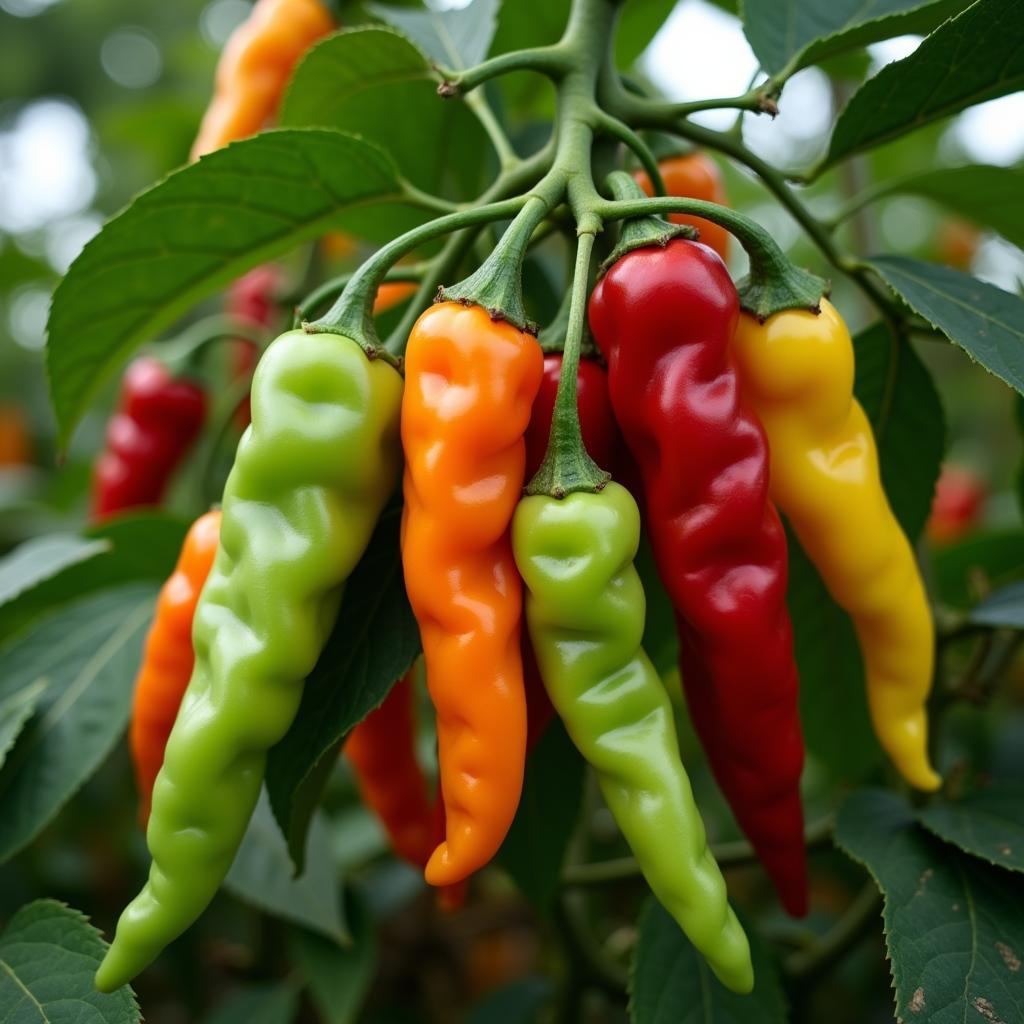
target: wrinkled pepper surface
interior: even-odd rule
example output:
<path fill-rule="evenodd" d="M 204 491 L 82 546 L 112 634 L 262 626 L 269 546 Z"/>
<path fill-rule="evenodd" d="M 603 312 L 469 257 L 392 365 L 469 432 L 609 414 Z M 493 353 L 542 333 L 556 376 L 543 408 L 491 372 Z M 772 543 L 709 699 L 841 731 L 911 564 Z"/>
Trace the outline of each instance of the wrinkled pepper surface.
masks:
<path fill-rule="evenodd" d="M 434 305 L 421 316 L 410 335 L 405 358 L 406 387 L 402 405 L 402 439 L 405 457 L 402 557 L 407 591 L 423 640 L 428 689 L 437 713 L 440 778 L 446 816 L 446 839 L 435 851 L 426 868 L 427 882 L 445 886 L 463 879 L 493 858 L 513 819 L 521 792 L 525 755 L 526 717 L 520 644 L 522 590 L 512 556 L 509 529 L 526 474 L 524 435 L 544 365 L 537 340 L 507 323 L 492 321 L 482 308 L 447 302 Z"/>
<path fill-rule="evenodd" d="M 869 706 L 874 727 L 884 749 L 907 781 L 919 789 L 934 790 L 941 781 L 928 760 L 926 702 L 932 681 L 935 629 L 914 554 L 891 509 L 882 486 L 876 445 L 869 421 L 853 394 L 854 352 L 848 329 L 832 304 L 823 299 L 820 315 L 805 311 L 782 311 L 763 324 L 743 314 L 733 343 L 744 394 L 759 413 L 769 439 L 771 451 L 771 491 L 835 600 L 850 614 L 856 629 L 865 664 Z"/>
<path fill-rule="evenodd" d="M 399 425 L 402 383 L 396 370 L 384 360 L 369 361 L 357 343 L 338 335 L 290 331 L 271 343 L 257 367 L 252 388 L 252 423 L 242 437 L 224 492 L 220 541 L 214 564 L 197 606 L 193 630 L 195 668 L 167 745 L 164 763 L 155 783 L 147 840 L 153 860 L 148 883 L 122 915 L 115 938 L 96 976 L 102 991 L 115 990 L 145 967 L 205 909 L 230 867 L 256 804 L 269 748 L 281 740 L 297 713 L 304 679 L 315 664 L 337 615 L 344 583 L 362 555 L 400 471 Z"/>
<path fill-rule="evenodd" d="M 660 678 L 642 648 L 646 598 L 633 563 L 640 538 L 640 514 L 627 489 L 610 482 L 600 494 L 574 493 L 559 501 L 542 495 L 524 498 L 516 512 L 513 531 L 514 556 L 527 588 L 526 611 L 529 632 L 546 688 L 575 745 L 594 769 L 605 798 L 654 893 L 728 988 L 745 993 L 753 987 L 753 971 L 747 939 L 727 900 L 725 882 L 707 845 L 705 832 L 680 756 L 671 705 Z"/>
<path fill-rule="evenodd" d="M 197 519 L 187 534 L 174 571 L 163 586 L 159 595 L 152 624 L 146 638 L 142 663 L 135 684 L 129 739 L 140 802 L 140 818 L 144 826 L 148 822 L 153 785 L 163 763 L 165 747 L 193 670 L 192 624 L 198 599 L 212 566 L 218 543 L 221 513 L 214 509 Z"/>
<path fill-rule="evenodd" d="M 108 423 L 105 446 L 94 467 L 92 491 L 92 519 L 101 520 L 127 509 L 157 505 L 161 502 L 174 472 L 186 456 L 201 431 L 207 412 L 207 400 L 203 388 L 188 380 L 174 378 L 159 360 L 143 356 L 132 362 L 124 373 L 118 407 Z"/>
<path fill-rule="evenodd" d="M 677 238 L 663 248 L 638 248 L 617 261 L 599 282 L 590 300 L 590 321 L 596 342 L 607 360 L 610 393 L 617 420 L 642 475 L 646 522 L 659 573 L 676 610 L 682 675 L 691 716 L 718 783 L 791 914 L 806 912 L 807 890 L 802 808 L 799 787 L 804 754 L 798 707 L 798 681 L 786 598 L 787 550 L 783 527 L 768 497 L 769 457 L 764 431 L 751 411 L 740 402 L 738 381 L 728 351 L 739 313 L 737 292 L 721 259 L 708 246 Z"/>

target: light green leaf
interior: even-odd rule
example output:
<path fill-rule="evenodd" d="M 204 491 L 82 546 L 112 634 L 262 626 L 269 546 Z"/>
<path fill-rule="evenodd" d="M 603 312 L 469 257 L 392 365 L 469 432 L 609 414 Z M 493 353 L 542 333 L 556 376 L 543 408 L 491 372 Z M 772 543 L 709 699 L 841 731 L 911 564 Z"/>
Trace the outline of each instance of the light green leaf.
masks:
<path fill-rule="evenodd" d="M 89 402 L 137 346 L 150 339 L 201 300 L 246 271 L 336 227 L 344 209 L 400 197 L 401 187 L 394 163 L 382 150 L 360 139 L 324 130 L 279 130 L 234 143 L 173 174 L 137 198 L 90 240 L 55 292 L 48 325 L 47 368 L 61 444 L 66 442 Z"/>
<path fill-rule="evenodd" d="M 971 610 L 969 622 L 996 628 L 1024 629 L 1024 582 L 1019 582 L 1010 585 L 988 596 Z"/>
<path fill-rule="evenodd" d="M 0 699 L 0 769 L 5 762 L 7 754 L 38 705 L 41 696 L 47 686 L 46 679 L 38 679 L 27 683 L 19 689 L 9 693 Z"/>
<path fill-rule="evenodd" d="M 934 834 L 968 853 L 1010 870 L 1024 871 L 1024 786 L 1012 783 L 998 783 L 977 791 L 954 803 L 936 803 L 923 808 L 919 813 L 920 821 Z"/>
<path fill-rule="evenodd" d="M 633 1024 L 786 1024 L 787 1016 L 785 1001 L 775 966 L 765 953 L 748 927 L 755 974 L 755 989 L 748 995 L 739 995 L 726 989 L 712 973 L 705 960 L 659 903 L 651 897 L 640 919 L 640 933 L 633 960 L 630 982 L 630 1019 Z"/>
<path fill-rule="evenodd" d="M 21 908 L 10 920 L 0 936 L 0 1013 L 5 1024 L 135 1024 L 142 1019 L 133 993 L 127 985 L 113 993 L 101 994 L 96 990 L 93 978 L 107 948 L 99 933 L 80 912 L 53 900 L 39 900 Z"/>
<path fill-rule="evenodd" d="M 905 257 L 895 256 L 876 256 L 868 260 L 891 288 L 905 300 L 907 304 L 989 371 L 1020 392 L 1024 392 L 1024 301 L 1020 297 L 952 269 Z"/>
<path fill-rule="evenodd" d="M 1020 957 L 1024 949 L 1024 920 L 1019 911 L 1024 894 L 1024 881 L 1017 875 L 983 863 L 929 836 L 915 821 L 912 810 L 901 797 L 886 791 L 859 791 L 843 804 L 837 819 L 836 840 L 839 846 L 868 869 L 883 893 L 886 943 L 894 983 L 897 1018 L 922 1024 L 944 1024 L 955 1021 L 993 1024 L 1020 1020 L 1024 1003 L 1024 979 Z"/>
<path fill-rule="evenodd" d="M 100 765 L 123 732 L 128 719 L 133 683 L 139 664 L 144 634 L 152 612 L 154 593 L 152 586 L 135 585 L 82 600 L 43 622 L 0 653 L 4 667 L 0 680 L 0 700 L 41 679 L 47 682 L 34 719 L 21 734 L 0 772 L 0 863 L 29 843 Z"/>
<path fill-rule="evenodd" d="M 405 9 L 371 2 L 366 5 L 371 13 L 397 28 L 412 39 L 432 60 L 445 67 L 460 70 L 478 64 L 486 57 L 497 28 L 497 14 L 502 0 L 474 0 L 464 7 L 442 10 Z"/>
<path fill-rule="evenodd" d="M 925 34 L 967 6 L 967 0 L 876 0 L 866 3 L 855 0 L 846 0 L 825 4 L 817 0 L 743 0 L 744 32 L 764 71 L 783 80 L 803 66 L 819 62 L 840 52 L 903 34 Z"/>
<path fill-rule="evenodd" d="M 5 556 L 0 561 L 0 605 L 7 603 L 70 566 L 89 560 L 110 547 L 102 540 L 57 534 L 30 539 Z"/>
<path fill-rule="evenodd" d="M 232 866 L 224 882 L 225 888 L 246 903 L 284 920 L 307 927 L 338 942 L 348 943 L 349 935 L 342 913 L 337 873 L 331 853 L 330 830 L 321 814 L 314 814 L 309 829 L 305 869 L 301 877 L 294 877 L 287 845 L 276 823 L 264 789 Z"/>
<path fill-rule="evenodd" d="M 828 151 L 819 171 L 850 155 L 891 140 L 965 108 L 1024 88 L 1024 48 L 1020 44 L 1020 27 L 1024 20 L 1023 0 L 978 0 L 929 36 L 913 54 L 886 67 L 857 91 L 840 115 L 833 132 Z"/>
<path fill-rule="evenodd" d="M 299 995 L 294 986 L 287 983 L 264 983 L 246 987 L 231 994 L 218 1005 L 204 1020 L 204 1024 L 290 1024 L 296 1019 L 299 1008 Z"/>

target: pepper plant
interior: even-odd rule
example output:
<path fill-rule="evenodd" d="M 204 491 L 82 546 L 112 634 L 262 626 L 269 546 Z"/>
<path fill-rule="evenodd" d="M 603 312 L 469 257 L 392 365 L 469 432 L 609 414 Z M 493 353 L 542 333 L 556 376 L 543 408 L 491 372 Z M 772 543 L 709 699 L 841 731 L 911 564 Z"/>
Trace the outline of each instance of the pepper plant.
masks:
<path fill-rule="evenodd" d="M 745 0 L 739 17 L 761 68 L 743 95 L 675 102 L 637 73 L 636 59 L 676 5 L 666 0 L 482 0 L 445 11 L 416 4 L 259 0 L 226 47 L 191 161 L 136 197 L 87 244 L 53 293 L 45 362 L 60 451 L 136 351 L 92 486 L 92 523 L 30 538 L 0 561 L 0 856 L 27 877 L 56 817 L 91 799 L 123 836 L 109 893 L 74 900 L 100 930 L 54 898 L 25 903 L 0 934 L 0 1009 L 19 1021 L 57 1019 L 68 1000 L 111 1022 L 176 1012 L 198 1020 L 493 1020 L 786 1022 L 821 1020 L 1014 1021 L 1022 1018 L 1024 764 L 1012 753 L 1024 557 L 1021 529 L 922 540 L 947 433 L 931 371 L 956 347 L 965 372 L 1023 394 L 1024 303 L 1017 295 L 936 261 L 874 251 L 875 211 L 898 194 L 922 195 L 1020 243 L 1020 169 L 965 164 L 860 183 L 894 152 L 971 106 L 1024 87 L 1021 0 L 895 0 L 880 11 L 853 11 L 818 0 Z M 380 939 L 399 920 L 434 947 L 467 921 L 528 906 L 532 965 L 436 1000 L 389 983 L 420 970 L 413 942 L 397 969 Z M 823 66 L 849 95 L 817 160 L 780 169 L 744 141 L 751 121 L 785 115 L 790 78 Z M 911 32 L 925 37 L 911 54 L 868 77 L 864 47 Z M 801 230 L 794 246 L 760 223 L 766 196 Z M 147 852 L 138 834 L 121 739 L 129 733 Z M 218 914 L 221 888 L 261 917 Z M 713 131 L 696 116 L 732 111 L 733 128 Z M 762 199 L 729 207 L 720 170 L 734 193 Z M 229 977 L 251 983 L 220 999 Z"/>

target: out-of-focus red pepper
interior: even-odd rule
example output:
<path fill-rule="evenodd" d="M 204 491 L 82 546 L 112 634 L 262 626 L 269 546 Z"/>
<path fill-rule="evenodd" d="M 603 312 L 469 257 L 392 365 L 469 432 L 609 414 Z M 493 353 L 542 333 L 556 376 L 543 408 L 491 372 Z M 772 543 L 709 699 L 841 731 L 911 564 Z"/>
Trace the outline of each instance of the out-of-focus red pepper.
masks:
<path fill-rule="evenodd" d="M 937 545 L 948 544 L 962 537 L 979 521 L 986 496 L 986 489 L 983 481 L 965 467 L 953 464 L 945 464 L 937 483 L 930 515 L 926 527 L 927 536 L 932 543 Z"/>

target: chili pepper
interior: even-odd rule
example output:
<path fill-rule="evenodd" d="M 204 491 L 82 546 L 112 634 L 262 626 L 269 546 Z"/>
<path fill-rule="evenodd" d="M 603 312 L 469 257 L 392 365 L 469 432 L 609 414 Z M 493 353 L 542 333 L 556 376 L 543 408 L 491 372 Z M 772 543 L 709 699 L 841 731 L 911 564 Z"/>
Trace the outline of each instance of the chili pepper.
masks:
<path fill-rule="evenodd" d="M 414 865 L 424 867 L 435 847 L 437 836 L 437 815 L 427 798 L 427 783 L 415 754 L 414 690 L 412 684 L 414 672 L 410 671 L 389 692 L 384 701 L 355 727 L 346 740 L 344 750 L 353 766 L 362 798 L 383 825 L 397 854 Z"/>
<path fill-rule="evenodd" d="M 660 161 L 659 166 L 667 195 L 705 200 L 727 206 L 728 200 L 718 165 L 710 158 L 699 151 L 673 157 Z M 724 260 L 728 258 L 730 235 L 724 227 L 702 218 L 686 214 L 670 214 L 669 219 L 672 223 L 692 226 L 698 230 L 700 241 L 714 249 Z M 650 178 L 644 171 L 638 171 L 634 178 L 648 196 L 653 195 L 654 191 Z"/>
<path fill-rule="evenodd" d="M 913 552 L 889 505 L 882 486 L 875 442 L 866 414 L 853 396 L 854 353 L 849 334 L 836 308 L 823 299 L 820 314 L 794 310 L 776 314 L 762 325 L 747 315 L 741 316 L 733 345 L 744 393 L 762 417 L 771 445 L 771 490 L 833 597 L 852 616 L 864 658 L 871 717 L 882 745 L 906 779 L 919 789 L 934 790 L 941 782 L 928 760 L 925 702 L 931 685 L 934 642 L 932 618 Z"/>
<path fill-rule="evenodd" d="M 525 448 L 523 437 L 543 370 L 543 357 L 535 338 L 505 322 L 492 321 L 484 309 L 446 301 L 428 308 L 413 328 L 405 354 L 406 387 L 402 407 L 402 439 L 406 458 L 402 536 L 402 556 L 408 595 L 422 635 L 429 691 L 437 712 L 441 787 L 446 811 L 446 839 L 433 854 L 426 868 L 427 881 L 437 886 L 457 882 L 487 863 L 498 849 L 514 817 L 521 789 L 525 754 L 526 719 L 520 650 L 521 585 L 512 557 L 508 528 L 524 482 Z"/>
<path fill-rule="evenodd" d="M 248 824 L 262 784 L 268 749 L 282 738 L 296 715 L 304 681 L 320 654 L 338 610 L 345 581 L 364 552 L 378 518 L 397 481 L 400 465 L 398 434 L 402 381 L 384 359 L 369 360 L 358 344 L 340 335 L 288 331 L 271 344 L 263 355 L 253 379 L 252 423 L 243 435 L 224 491 L 219 548 L 196 610 L 193 631 L 195 668 L 166 748 L 164 764 L 155 782 L 147 839 L 153 862 L 146 887 L 121 916 L 116 935 L 95 980 L 101 991 L 112 991 L 132 978 L 201 914 L 229 869 Z"/>
<path fill-rule="evenodd" d="M 647 525 L 659 573 L 675 608 L 680 639 L 680 665 L 691 717 L 721 789 L 772 878 L 787 909 L 798 916 L 806 911 L 806 862 L 799 786 L 803 756 L 791 625 L 785 603 L 787 572 L 785 533 L 768 496 L 768 452 L 764 432 L 754 415 L 739 402 L 738 381 L 727 350 L 738 318 L 738 294 L 720 258 L 706 246 L 677 237 L 664 248 L 637 248 L 615 263 L 598 284 L 590 300 L 590 320 L 596 342 L 607 359 L 610 393 L 615 416 L 642 475 Z"/>
<path fill-rule="evenodd" d="M 130 508 L 157 505 L 162 499 L 172 475 L 187 453 L 200 431 L 206 416 L 206 395 L 196 383 L 172 377 L 166 367 L 153 357 L 142 357 L 130 364 L 123 378 L 119 404 L 107 427 L 106 445 L 95 466 L 92 497 L 92 515 L 95 521 Z"/>
<path fill-rule="evenodd" d="M 32 447 L 25 416 L 18 405 L 3 403 L 0 406 L 0 467 L 23 465 L 32 462 Z"/>
<path fill-rule="evenodd" d="M 259 131 L 274 117 L 294 66 L 312 44 L 333 30 L 334 24 L 326 8 L 317 0 L 257 0 L 249 16 L 231 35 L 218 62 L 214 96 L 204 116 L 190 156 L 194 160 L 235 140 L 245 138 Z"/>
<path fill-rule="evenodd" d="M 226 298 L 226 309 L 229 315 L 242 322 L 260 327 L 269 327 L 274 319 L 276 308 L 274 293 L 279 284 L 280 276 L 278 268 L 273 264 L 265 264 L 255 268 L 236 280 L 229 288 Z M 231 369 L 233 380 L 249 379 L 259 359 L 259 347 L 249 340 L 240 338 L 233 341 L 230 347 Z M 247 395 L 239 407 L 236 420 L 239 429 L 244 429 L 251 420 L 250 402 Z"/>
<path fill-rule="evenodd" d="M 415 293 L 416 285 L 411 282 L 385 282 L 380 285 L 376 294 L 373 310 L 375 314 L 384 312 L 398 305 Z"/>
<path fill-rule="evenodd" d="M 725 882 L 707 846 L 705 831 L 680 756 L 671 705 L 660 679 L 641 646 L 645 615 L 645 596 L 633 562 L 639 542 L 640 518 L 636 503 L 623 486 L 609 482 L 600 494 L 576 492 L 561 500 L 543 496 L 525 497 L 516 511 L 513 527 L 514 559 L 527 587 L 526 612 L 529 631 L 547 691 L 577 748 L 594 769 L 605 798 L 656 897 L 680 925 L 725 985 L 743 993 L 753 988 L 753 972 L 747 939 L 727 901 Z"/>
<path fill-rule="evenodd" d="M 136 680 L 129 736 L 140 801 L 140 818 L 144 826 L 148 822 L 153 784 L 163 762 L 165 747 L 193 669 L 192 626 L 196 604 L 212 565 L 218 542 L 221 512 L 214 509 L 194 521 L 185 539 L 175 570 L 161 589 L 152 623 L 146 639 L 142 664 Z"/>
<path fill-rule="evenodd" d="M 946 464 L 936 482 L 935 493 L 926 528 L 926 534 L 931 544 L 939 546 L 951 543 L 963 537 L 979 522 L 986 497 L 986 488 L 983 480 L 967 467 L 953 464 Z"/>

